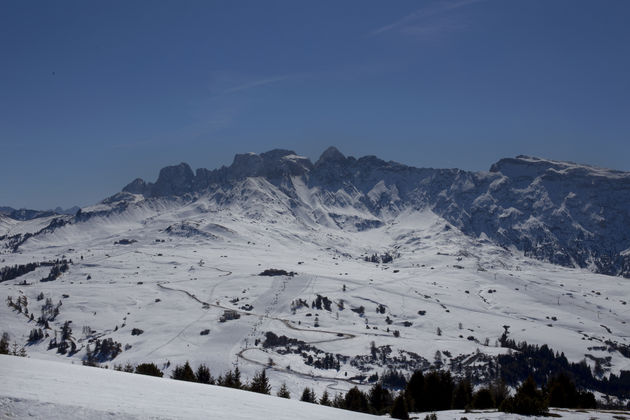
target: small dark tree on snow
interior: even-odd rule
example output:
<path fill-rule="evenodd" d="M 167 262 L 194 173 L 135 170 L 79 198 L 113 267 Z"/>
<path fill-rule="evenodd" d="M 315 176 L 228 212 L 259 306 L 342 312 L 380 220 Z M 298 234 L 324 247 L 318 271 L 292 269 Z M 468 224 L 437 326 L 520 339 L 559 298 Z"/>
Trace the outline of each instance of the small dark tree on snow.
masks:
<path fill-rule="evenodd" d="M 201 364 L 197 369 L 195 376 L 197 382 L 205 384 L 213 384 L 216 382 L 215 381 L 211 374 L 209 369 L 205 364 Z"/>
<path fill-rule="evenodd" d="M 283 398 L 290 399 L 290 393 L 286 385 L 286 383 L 283 383 L 280 389 L 277 393 L 277 396 Z"/>
<path fill-rule="evenodd" d="M 345 400 L 345 408 L 349 410 L 367 413 L 369 413 L 368 400 L 365 394 L 361 391 L 355 386 L 346 393 Z"/>
<path fill-rule="evenodd" d="M 316 403 L 316 397 L 315 392 L 311 389 L 307 387 L 304 390 L 300 399 L 300 401 L 312 403 Z"/>
<path fill-rule="evenodd" d="M 263 368 L 260 372 L 256 374 L 252 380 L 249 390 L 253 392 L 270 395 L 271 387 L 267 378 L 265 369 Z"/>
<path fill-rule="evenodd" d="M 30 333 L 29 336 L 28 340 L 29 344 L 33 344 L 43 339 L 44 338 L 44 334 L 42 329 L 40 328 L 33 328 Z"/>
<path fill-rule="evenodd" d="M 499 408 L 500 411 L 527 415 L 539 415 L 547 413 L 547 404 L 543 396 L 543 394 L 537 387 L 536 383 L 531 375 L 530 375 L 517 390 L 515 395 L 504 400 Z"/>
<path fill-rule="evenodd" d="M 404 396 L 401 392 L 400 396 L 399 394 L 394 401 L 391 412 L 391 417 L 397 419 L 409 419 L 408 410 L 407 411 L 406 401 Z"/>
<path fill-rule="evenodd" d="M 241 389 L 243 388 L 240 377 L 240 371 L 237 366 L 234 371 L 228 370 L 222 378 L 220 377 L 217 382 L 218 385 L 232 388 Z"/>
<path fill-rule="evenodd" d="M 194 373 L 188 361 L 182 366 L 176 366 L 171 376 L 172 380 L 173 379 L 192 382 L 196 382 L 196 378 Z"/>
<path fill-rule="evenodd" d="M 136 366 L 135 371 L 136 374 L 148 375 L 149 376 L 163 377 L 163 372 L 153 363 L 143 363 Z"/>
<path fill-rule="evenodd" d="M 325 390 L 320 399 L 319 404 L 325 406 L 330 406 L 332 405 L 332 401 L 330 399 L 327 390 Z"/>

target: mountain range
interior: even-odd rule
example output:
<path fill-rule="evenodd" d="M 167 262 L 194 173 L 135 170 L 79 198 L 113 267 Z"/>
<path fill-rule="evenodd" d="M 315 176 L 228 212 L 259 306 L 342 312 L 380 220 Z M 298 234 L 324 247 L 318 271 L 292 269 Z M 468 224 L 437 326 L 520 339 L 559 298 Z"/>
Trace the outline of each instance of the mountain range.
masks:
<path fill-rule="evenodd" d="M 259 154 L 249 153 L 236 155 L 232 164 L 214 170 L 198 169 L 194 172 L 186 163 L 163 168 L 154 184 L 138 178 L 123 188 L 122 192 L 104 201 L 121 207 L 138 201 L 136 195 L 145 200 L 171 198 L 192 201 L 201 196 L 209 196 L 217 205 L 226 206 L 235 203 L 246 206 L 247 197 L 242 190 L 250 179 L 262 180 L 273 191 L 268 194 L 282 207 L 303 223 L 324 223 L 346 229 L 366 229 L 382 225 L 407 209 L 430 209 L 469 236 L 485 238 L 503 247 L 516 249 L 528 256 L 567 267 L 582 267 L 602 274 L 630 277 L 630 173 L 593 167 L 587 165 L 522 156 L 502 159 L 491 166 L 489 171 L 473 172 L 456 169 L 417 168 L 369 156 L 358 158 L 346 157 L 334 147 L 329 147 L 315 163 L 289 150 L 274 150 Z M 262 191 L 249 191 L 258 195 Z"/>

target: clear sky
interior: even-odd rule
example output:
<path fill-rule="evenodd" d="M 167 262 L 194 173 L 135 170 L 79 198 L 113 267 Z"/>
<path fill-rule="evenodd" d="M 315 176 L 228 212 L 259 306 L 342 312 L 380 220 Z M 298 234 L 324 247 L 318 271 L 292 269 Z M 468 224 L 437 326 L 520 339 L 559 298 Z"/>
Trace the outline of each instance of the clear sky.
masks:
<path fill-rule="evenodd" d="M 630 0 L 613 0 L 283 1 L 37 1 L 7 0 L 0 2 L 0 205 L 35 208 L 92 204 L 116 192 L 137 176 L 154 182 L 161 167 L 186 161 L 194 168 L 230 165 L 235 153 L 287 148 L 315 159 L 328 145 L 336 145 L 343 153 L 357 157 L 370 154 L 416 166 L 487 170 L 498 158 L 523 154 L 580 162 L 630 171 Z"/>

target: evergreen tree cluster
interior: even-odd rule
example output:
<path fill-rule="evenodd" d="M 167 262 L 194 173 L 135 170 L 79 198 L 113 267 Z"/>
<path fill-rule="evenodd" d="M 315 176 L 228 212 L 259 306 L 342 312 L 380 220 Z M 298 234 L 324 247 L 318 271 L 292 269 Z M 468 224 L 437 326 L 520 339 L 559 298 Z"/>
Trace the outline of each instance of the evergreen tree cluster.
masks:
<path fill-rule="evenodd" d="M 36 263 L 29 263 L 22 265 L 7 266 L 0 268 L 0 282 L 9 281 L 19 277 L 30 272 L 34 271 L 41 264 L 34 262 Z"/>
<path fill-rule="evenodd" d="M 618 376 L 613 373 L 600 379 L 595 376 L 586 362 L 582 361 L 578 363 L 569 362 L 563 353 L 557 353 L 546 345 L 530 345 L 525 342 L 517 343 L 513 340 L 508 338 L 505 332 L 500 339 L 501 346 L 515 351 L 497 356 L 501 374 L 506 383 L 514 386 L 524 381 L 531 375 L 537 383 L 545 383 L 555 376 L 562 372 L 567 373 L 578 388 L 598 391 L 604 394 L 612 395 L 622 399 L 630 398 L 630 371 L 622 370 Z"/>
<path fill-rule="evenodd" d="M 17 356 L 22 357 L 26 357 L 27 355 L 25 348 L 22 346 L 20 347 L 16 341 L 10 347 L 10 337 L 7 332 L 3 332 L 2 336 L 0 338 L 0 354 Z"/>
<path fill-rule="evenodd" d="M 327 297 L 326 296 L 322 296 L 318 294 L 317 297 L 312 303 L 311 307 L 314 309 L 322 310 L 322 308 L 327 311 L 331 311 L 331 307 L 332 301 Z"/>
<path fill-rule="evenodd" d="M 57 260 L 53 262 L 51 269 L 47 277 L 41 279 L 40 281 L 43 282 L 54 281 L 69 269 L 69 264 L 72 264 L 72 260 L 67 260 L 63 259 L 61 260 Z M 44 265 L 49 265 L 47 264 L 41 264 Z"/>
<path fill-rule="evenodd" d="M 233 370 L 229 370 L 215 379 L 212 375 L 209 368 L 204 364 L 199 365 L 196 371 L 193 370 L 188 361 L 183 365 L 176 365 L 171 375 L 172 379 L 215 385 L 243 390 L 270 395 L 271 393 L 271 387 L 264 368 L 254 376 L 249 384 L 241 382 L 241 373 L 238 367 Z M 280 392 L 288 398 L 289 393 L 285 384 Z"/>
<path fill-rule="evenodd" d="M 94 349 L 88 344 L 85 358 L 83 363 L 84 365 L 95 366 L 99 363 L 101 363 L 112 360 L 122 352 L 122 344 L 113 340 L 112 338 L 108 338 L 101 340 L 97 338 L 94 342 Z"/>
<path fill-rule="evenodd" d="M 72 321 L 66 321 L 63 325 L 60 332 L 59 337 L 55 332 L 55 337 L 49 341 L 48 350 L 56 348 L 58 353 L 63 354 L 69 353 L 71 355 L 77 352 L 77 348 L 76 344 L 72 338 L 72 330 L 70 325 Z"/>

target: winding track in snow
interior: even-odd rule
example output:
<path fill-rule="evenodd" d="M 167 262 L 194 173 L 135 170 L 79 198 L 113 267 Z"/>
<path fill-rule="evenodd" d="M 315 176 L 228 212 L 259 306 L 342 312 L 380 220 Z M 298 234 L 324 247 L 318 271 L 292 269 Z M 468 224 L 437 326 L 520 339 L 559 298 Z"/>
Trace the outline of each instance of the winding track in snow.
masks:
<path fill-rule="evenodd" d="M 288 328 L 297 331 L 316 333 L 331 334 L 335 335 L 335 338 L 310 341 L 306 344 L 319 344 L 352 339 L 357 337 L 355 334 L 337 331 L 314 329 L 299 328 L 293 325 L 292 321 L 285 319 L 268 315 L 263 315 L 254 313 L 217 304 L 206 302 L 200 299 L 194 294 L 186 290 L 166 286 L 167 282 L 158 282 L 157 286 L 163 289 L 173 291 L 184 293 L 189 297 L 202 305 L 205 310 L 211 307 L 234 311 L 243 315 L 256 317 L 261 320 L 265 319 L 278 321 L 283 323 Z M 311 380 L 315 379 L 325 381 L 330 383 L 327 387 L 331 389 L 340 382 L 345 382 L 354 385 L 359 385 L 362 383 L 351 379 L 339 378 L 335 378 L 299 372 L 288 369 L 275 366 L 270 366 L 245 356 L 245 353 L 252 350 L 261 350 L 257 348 L 246 348 L 236 353 L 238 357 L 250 363 L 264 367 L 278 372 L 287 373 Z M 148 353 L 148 355 L 169 344 L 180 336 L 189 326 L 198 321 L 198 319 L 183 328 L 177 335 L 165 343 Z M 213 267 L 210 267 L 228 273 L 221 276 L 230 276 L 231 272 Z"/>

